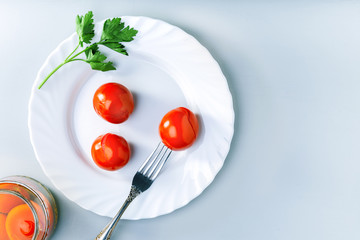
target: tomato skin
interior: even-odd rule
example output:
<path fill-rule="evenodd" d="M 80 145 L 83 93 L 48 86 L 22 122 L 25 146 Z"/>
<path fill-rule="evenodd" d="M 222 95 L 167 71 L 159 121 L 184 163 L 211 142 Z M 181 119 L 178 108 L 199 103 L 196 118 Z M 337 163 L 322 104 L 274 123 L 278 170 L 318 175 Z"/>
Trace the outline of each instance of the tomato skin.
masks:
<path fill-rule="evenodd" d="M 5 214 L 0 213 L 0 239 L 3 240 L 10 240 L 6 231 L 6 219 L 7 215 Z"/>
<path fill-rule="evenodd" d="M 91 152 L 92 157 L 95 163 L 101 168 L 106 170 L 111 171 L 117 170 L 125 166 L 128 162 L 130 158 L 131 154 L 130 146 L 124 138 L 115 134 L 107 133 L 96 138 L 92 145 Z"/>
<path fill-rule="evenodd" d="M 6 218 L 6 224 L 5 222 L 6 231 L 10 239 L 27 239 L 31 240 L 33 237 L 35 230 L 35 220 L 32 212 L 30 207 L 26 204 L 22 204 L 13 208 L 9 213 Z"/>
<path fill-rule="evenodd" d="M 195 114 L 188 109 L 183 107 L 179 107 L 168 112 L 162 119 L 159 126 L 159 130 L 160 136 L 164 144 L 168 147 L 173 150 L 182 150 L 187 148 L 191 146 L 195 141 L 198 135 L 199 129 L 199 125 Z"/>
<path fill-rule="evenodd" d="M 22 199 L 14 195 L 8 194 L 0 194 L 0 213 L 5 214 L 7 214 L 12 208 L 16 206 L 24 203 Z"/>
<path fill-rule="evenodd" d="M 116 124 L 121 123 L 127 120 L 132 112 L 134 108 L 134 104 L 133 97 L 130 91 L 124 86 L 120 84 L 114 82 L 110 82 L 103 85 L 98 88 L 95 93 L 93 99 L 93 106 L 98 115 L 107 121 Z"/>

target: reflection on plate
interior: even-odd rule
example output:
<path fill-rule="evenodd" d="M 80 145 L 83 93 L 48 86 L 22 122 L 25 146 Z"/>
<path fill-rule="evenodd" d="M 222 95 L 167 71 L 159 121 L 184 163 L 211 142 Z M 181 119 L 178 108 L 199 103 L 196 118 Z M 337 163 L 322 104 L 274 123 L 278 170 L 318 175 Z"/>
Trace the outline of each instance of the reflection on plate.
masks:
<path fill-rule="evenodd" d="M 29 105 L 29 125 L 31 140 L 37 158 L 41 166 L 54 185 L 70 199 L 82 207 L 101 215 L 112 217 L 126 198 L 129 191 L 133 175 L 160 140 L 157 128 L 163 115 L 171 109 L 181 106 L 187 107 L 197 114 L 201 126 L 199 138 L 191 148 L 173 154 L 157 179 L 149 190 L 138 197 L 124 214 L 124 219 L 133 219 L 150 218 L 169 213 L 185 205 L 200 194 L 212 181 L 222 166 L 228 152 L 233 134 L 234 118 L 232 99 L 226 80 L 216 62 L 205 48 L 192 37 L 180 29 L 161 21 L 143 17 L 123 17 L 124 22 L 140 31 L 134 41 L 126 44 L 129 56 L 124 56 L 112 51 L 103 50 L 112 62 L 116 63 L 117 71 L 101 72 L 91 70 L 87 63 L 73 62 L 64 66 L 50 78 L 40 91 L 37 86 L 51 70 L 61 63 L 77 44 L 77 36 L 74 34 L 60 44 L 50 55 L 40 70 L 33 87 Z M 126 86 L 135 96 L 135 110 L 128 120 L 121 124 L 111 124 L 98 117 L 92 107 L 92 97 L 97 87 L 107 82 L 118 82 Z M 128 165 L 116 172 L 110 172 L 99 169 L 91 160 L 90 147 L 96 137 L 107 132 L 115 133 L 126 138 L 132 147 L 132 156 Z M 101 30 L 102 22 L 96 25 L 96 34 Z"/>

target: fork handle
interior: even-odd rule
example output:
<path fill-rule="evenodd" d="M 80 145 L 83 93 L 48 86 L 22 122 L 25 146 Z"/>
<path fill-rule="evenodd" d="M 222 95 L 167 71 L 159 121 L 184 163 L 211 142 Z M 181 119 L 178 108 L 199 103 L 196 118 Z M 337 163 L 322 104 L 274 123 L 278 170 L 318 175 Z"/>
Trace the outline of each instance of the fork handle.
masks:
<path fill-rule="evenodd" d="M 130 192 L 127 198 L 120 209 L 117 213 L 113 218 L 97 236 L 95 240 L 109 240 L 113 231 L 115 228 L 121 217 L 127 208 L 130 204 L 141 192 L 139 189 L 132 185 L 131 188 Z"/>

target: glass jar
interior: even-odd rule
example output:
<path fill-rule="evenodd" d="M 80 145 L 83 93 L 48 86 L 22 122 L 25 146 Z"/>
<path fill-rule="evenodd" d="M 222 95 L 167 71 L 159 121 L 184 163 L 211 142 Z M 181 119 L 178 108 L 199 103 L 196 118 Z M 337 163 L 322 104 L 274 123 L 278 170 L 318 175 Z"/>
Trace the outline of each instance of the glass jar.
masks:
<path fill-rule="evenodd" d="M 55 201 L 49 190 L 39 182 L 32 178 L 24 176 L 11 176 L 1 179 L 0 180 L 0 239 L 3 240 L 13 239 L 26 240 L 48 240 L 56 226 L 58 214 Z"/>

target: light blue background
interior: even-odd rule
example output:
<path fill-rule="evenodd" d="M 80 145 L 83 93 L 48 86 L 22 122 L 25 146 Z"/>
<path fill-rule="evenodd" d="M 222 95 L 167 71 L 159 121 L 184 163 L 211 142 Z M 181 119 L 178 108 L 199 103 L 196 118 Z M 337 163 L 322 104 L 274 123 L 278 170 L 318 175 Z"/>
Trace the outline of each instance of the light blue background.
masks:
<path fill-rule="evenodd" d="M 61 41 L 74 32 L 74 16 L 93 10 L 97 20 L 124 15 L 141 15 L 164 20 L 185 30 L 199 40 L 213 55 L 220 65 L 228 81 L 233 97 L 236 116 L 235 133 L 230 152 L 223 168 L 210 186 L 202 194 L 188 205 L 170 214 L 153 219 L 136 221 L 122 221 L 112 239 L 132 239 L 211 240 L 219 239 L 238 240 L 249 240 L 360 239 L 360 50 L 360 1 L 167 1 L 163 0 L 149 1 L 130 0 L 124 1 L 15 1 L 0 1 L 0 99 L 1 107 L 0 130 L 0 176 L 23 174 L 36 178 L 48 186 L 53 192 L 59 205 L 60 221 L 52 239 L 56 240 L 71 239 L 93 239 L 109 219 L 84 210 L 68 200 L 50 183 L 37 162 L 30 143 L 27 125 L 27 110 L 31 87 L 38 71 L 48 55 Z"/>

